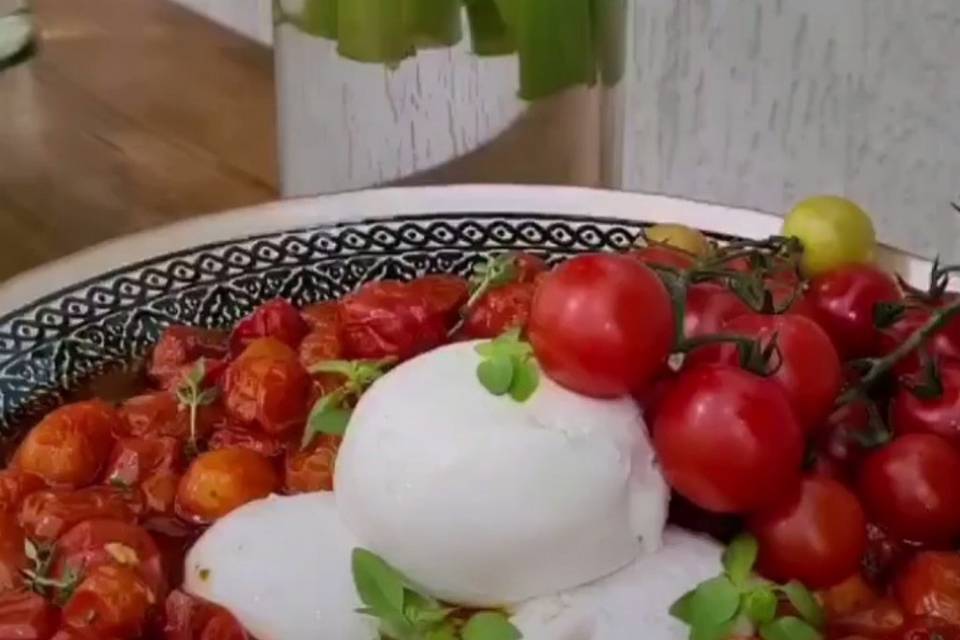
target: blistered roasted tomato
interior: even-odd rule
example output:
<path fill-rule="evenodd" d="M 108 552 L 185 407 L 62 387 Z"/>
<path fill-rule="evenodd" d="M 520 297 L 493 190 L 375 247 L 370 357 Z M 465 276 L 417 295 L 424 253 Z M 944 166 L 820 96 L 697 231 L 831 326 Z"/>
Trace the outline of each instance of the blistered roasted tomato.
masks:
<path fill-rule="evenodd" d="M 157 383 L 165 387 L 170 383 L 170 379 L 178 376 L 184 366 L 189 365 L 201 357 L 216 359 L 223 358 L 227 353 L 227 334 L 221 331 L 176 325 L 165 329 L 153 350 L 149 366 L 149 375 Z"/>
<path fill-rule="evenodd" d="M 164 632 L 166 640 L 247 640 L 248 636 L 236 620 L 225 610 L 217 606 L 179 591 L 173 591 L 166 600 L 165 611 L 165 625 Z"/>
<path fill-rule="evenodd" d="M 20 470 L 40 477 L 50 485 L 75 488 L 90 484 L 96 481 L 108 458 L 113 445 L 113 433 L 120 425 L 118 413 L 102 400 L 91 400 L 66 405 L 50 413 L 27 434 L 16 455 L 15 463 Z"/>
<path fill-rule="evenodd" d="M 46 487 L 45 483 L 37 476 L 14 469 L 0 470 L 0 513 L 12 513 L 18 510 L 24 498 L 30 494 Z"/>
<path fill-rule="evenodd" d="M 183 407 L 173 393 L 163 391 L 136 396 L 125 401 L 120 408 L 120 414 L 123 420 L 124 432 L 133 436 L 150 438 L 166 436 L 185 441 L 190 437 L 190 415 L 189 408 Z M 198 406 L 195 428 L 197 437 L 202 440 L 209 432 L 223 421 L 223 410 L 216 404 Z"/>
<path fill-rule="evenodd" d="M 467 301 L 469 294 L 469 286 L 467 280 L 459 276 L 443 274 L 422 276 L 410 282 L 409 287 L 416 293 L 422 297 L 428 306 L 429 311 L 442 317 L 449 323 L 455 321 L 463 304 Z"/>
<path fill-rule="evenodd" d="M 342 324 L 341 313 L 341 307 L 339 301 L 325 301 L 308 305 L 301 309 L 301 315 L 311 331 L 324 331 L 333 330 L 338 335 Z"/>
<path fill-rule="evenodd" d="M 24 548 L 25 536 L 14 515 L 5 513 L 0 515 L 0 593 L 19 588 L 23 583 L 21 571 L 29 567 Z"/>
<path fill-rule="evenodd" d="M 142 507 L 139 496 L 136 492 L 114 487 L 90 487 L 76 491 L 50 490 L 33 493 L 24 500 L 20 509 L 19 522 L 29 537 L 36 541 L 53 541 L 70 528 L 82 521 L 97 518 L 116 519 L 133 523 Z"/>
<path fill-rule="evenodd" d="M 27 591 L 12 591 L 0 595 L 0 640 L 48 640 L 57 630 L 59 615 L 56 607 L 43 597 L 35 593 Z"/>
<path fill-rule="evenodd" d="M 960 625 L 960 552 L 921 552 L 914 557 L 900 572 L 895 581 L 895 591 L 900 605 L 908 615 L 936 617 L 954 625 Z"/>
<path fill-rule="evenodd" d="M 253 341 L 262 338 L 270 337 L 282 342 L 295 350 L 309 330 L 307 322 L 302 318 L 299 311 L 289 302 L 283 299 L 275 299 L 262 304 L 248 316 L 237 323 L 230 337 L 230 350 L 234 356 L 238 355 Z"/>
<path fill-rule="evenodd" d="M 236 447 L 248 449 L 268 458 L 273 458 L 284 454 L 286 447 L 286 442 L 280 438 L 238 427 L 230 427 L 215 431 L 208 443 L 208 449 L 215 450 Z"/>
<path fill-rule="evenodd" d="M 406 359 L 440 345 L 445 341 L 447 326 L 446 319 L 433 311 L 433 306 L 418 292 L 407 284 L 393 281 L 382 281 L 367 284 L 343 299 L 341 304 L 343 325 L 343 336 L 346 354 L 350 358 L 380 359 L 388 357 Z"/>
<path fill-rule="evenodd" d="M 136 486 L 148 477 L 159 471 L 175 471 L 183 469 L 184 447 L 180 440 L 170 437 L 145 438 L 131 437 L 118 440 L 113 450 L 105 475 L 105 483 L 123 486 Z"/>
<path fill-rule="evenodd" d="M 225 394 L 224 401 L 228 415 L 239 424 L 247 426 L 257 426 L 268 434 L 282 434 L 302 426 L 305 420 L 311 388 L 311 382 L 309 376 L 300 363 L 295 352 L 284 344 L 272 338 L 264 338 L 251 343 L 241 356 L 229 366 L 225 379 Z"/>
<path fill-rule="evenodd" d="M 67 626 L 101 636 L 115 636 L 132 640 L 139 637 L 144 628 L 151 606 L 157 601 L 157 597 L 134 569 L 118 564 L 105 564 L 89 570 L 63 609 L 63 621 Z"/>
<path fill-rule="evenodd" d="M 276 472 L 268 459 L 248 449 L 234 447 L 207 452 L 195 459 L 182 478 L 178 489 L 177 502 L 178 513 L 186 519 L 198 522 L 211 522 L 225 515 L 234 509 L 256 499 L 265 497 L 275 490 L 279 484 Z"/>
<path fill-rule="evenodd" d="M 533 283 L 512 283 L 494 289 L 485 294 L 469 311 L 463 329 L 466 336 L 476 339 L 487 339 L 496 337 L 512 329 L 525 327 L 529 318 L 531 305 L 536 288 Z"/>
<path fill-rule="evenodd" d="M 320 491 L 332 491 L 336 457 L 340 446 L 341 438 L 329 435 L 321 435 L 307 450 L 292 450 L 288 452 L 285 463 L 284 484 L 287 493 L 293 494 Z"/>
<path fill-rule="evenodd" d="M 344 352 L 343 343 L 338 332 L 332 329 L 317 329 L 310 332 L 303 340 L 298 348 L 299 361 L 304 368 L 309 371 L 313 366 L 325 361 L 343 359 Z"/>
<path fill-rule="evenodd" d="M 880 599 L 880 595 L 859 573 L 855 573 L 841 582 L 819 592 L 819 598 L 822 604 L 827 618 L 834 619 L 849 615 L 869 608 Z"/>
<path fill-rule="evenodd" d="M 828 620 L 828 638 L 845 638 L 849 636 L 861 636 L 869 638 L 888 638 L 902 629 L 906 621 L 904 613 L 893 599 L 881 599 L 865 609 L 860 609 L 847 615 Z"/>

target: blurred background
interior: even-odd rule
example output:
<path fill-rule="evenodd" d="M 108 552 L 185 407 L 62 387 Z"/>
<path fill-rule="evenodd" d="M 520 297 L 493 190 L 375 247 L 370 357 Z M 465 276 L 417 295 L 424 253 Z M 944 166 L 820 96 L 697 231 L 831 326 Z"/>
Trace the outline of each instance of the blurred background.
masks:
<path fill-rule="evenodd" d="M 196 214 L 295 196 L 380 185 L 483 181 L 581 184 L 662 193 L 783 213 L 799 198 L 822 192 L 848 195 L 872 212 L 882 240 L 924 255 L 960 259 L 960 217 L 949 205 L 960 196 L 960 7 L 956 0 L 499 0 L 403 0 L 421 11 L 391 17 L 389 0 L 77 0 L 34 0 L 35 43 L 0 71 L 0 236 L 8 240 L 0 256 L 0 278 L 103 240 Z M 0 0 L 0 15 L 18 8 L 21 0 Z"/>

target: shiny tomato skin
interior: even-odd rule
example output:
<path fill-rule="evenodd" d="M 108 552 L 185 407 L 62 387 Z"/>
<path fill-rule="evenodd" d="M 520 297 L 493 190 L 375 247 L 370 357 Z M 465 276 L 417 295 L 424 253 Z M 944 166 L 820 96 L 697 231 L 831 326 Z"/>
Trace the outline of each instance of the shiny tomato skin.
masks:
<path fill-rule="evenodd" d="M 148 367 L 148 375 L 162 387 L 168 386 L 174 378 L 178 377 L 185 366 L 190 365 L 200 358 L 220 359 L 227 355 L 228 347 L 228 335 L 222 331 L 179 325 L 174 325 L 165 329 L 153 349 Z"/>
<path fill-rule="evenodd" d="M 38 476 L 28 474 L 16 469 L 9 468 L 0 471 L 0 513 L 15 513 L 20 507 L 23 500 L 30 494 L 43 489 L 47 486 Z"/>
<path fill-rule="evenodd" d="M 908 615 L 936 617 L 953 625 L 960 625 L 960 554 L 953 552 L 924 551 L 917 554 L 901 569 L 894 582 L 894 588 L 899 604 Z"/>
<path fill-rule="evenodd" d="M 937 618 L 929 617 L 908 619 L 905 627 L 901 629 L 895 640 L 960 640 L 960 626 L 946 622 Z"/>
<path fill-rule="evenodd" d="M 344 345 L 338 331 L 327 329 L 316 329 L 307 334 L 301 342 L 298 349 L 298 360 L 305 370 L 309 371 L 313 366 L 326 361 L 343 359 L 344 353 Z"/>
<path fill-rule="evenodd" d="M 914 375 L 921 371 L 922 360 L 921 355 L 934 358 L 939 362 L 951 362 L 960 361 L 960 317 L 952 319 L 948 324 L 926 341 L 922 347 L 900 360 L 893 371 L 899 376 Z M 922 307 L 907 309 L 901 318 L 890 327 L 884 330 L 881 337 L 882 353 L 886 354 L 893 350 L 929 321 L 935 308 Z"/>
<path fill-rule="evenodd" d="M 105 483 L 126 486 L 136 486 L 153 474 L 159 471 L 171 471 L 182 470 L 184 463 L 183 444 L 180 440 L 171 437 L 143 438 L 132 437 L 119 439 L 115 445 L 105 475 Z"/>
<path fill-rule="evenodd" d="M 22 571 L 30 566 L 24 550 L 25 535 L 14 515 L 8 513 L 0 514 L 0 594 L 19 588 L 23 585 Z"/>
<path fill-rule="evenodd" d="M 102 565 L 116 564 L 125 566 L 135 571 L 156 596 L 163 596 L 167 590 L 167 581 L 159 549 L 150 534 L 140 526 L 120 520 L 102 519 L 91 519 L 76 525 L 59 538 L 56 544 L 56 555 L 51 575 L 61 580 L 71 569 L 79 573 L 89 572 Z"/>
<path fill-rule="evenodd" d="M 125 566 L 106 563 L 86 572 L 85 576 L 63 609 L 63 621 L 67 626 L 98 636 L 115 636 L 132 640 L 141 637 L 151 607 L 156 601 L 157 596 L 134 570 Z"/>
<path fill-rule="evenodd" d="M 947 542 L 960 535 L 960 469 L 960 454 L 942 437 L 926 434 L 908 434 L 899 437 L 870 455 L 861 466 L 858 483 L 859 493 L 868 512 L 881 525 L 906 540 L 931 544 Z"/>
<path fill-rule="evenodd" d="M 510 254 L 513 258 L 516 271 L 515 281 L 521 283 L 534 283 L 541 275 L 549 270 L 549 266 L 543 258 L 537 255 L 527 252 L 521 251 L 517 251 Z"/>
<path fill-rule="evenodd" d="M 78 488 L 95 482 L 106 463 L 113 445 L 113 433 L 118 429 L 120 422 L 117 412 L 108 404 L 100 400 L 91 400 L 66 405 L 47 414 L 27 435 L 17 452 L 15 460 L 16 467 L 23 472 L 38 476 L 51 486 Z"/>
<path fill-rule="evenodd" d="M 49 640 L 57 630 L 59 615 L 56 607 L 40 595 L 27 591 L 12 591 L 0 595 L 0 640 Z"/>
<path fill-rule="evenodd" d="M 895 302 L 902 299 L 902 293 L 891 275 L 873 266 L 862 264 L 851 264 L 812 279 L 807 296 L 818 322 L 830 337 L 841 356 L 845 359 L 875 356 L 882 350 L 881 335 L 873 323 L 874 307 L 881 302 Z"/>
<path fill-rule="evenodd" d="M 785 394 L 802 426 L 809 432 L 816 430 L 828 416 L 843 385 L 843 370 L 839 357 L 829 338 L 814 321 L 799 315 L 770 315 L 748 314 L 729 319 L 720 330 L 725 334 L 742 336 L 759 341 L 765 348 L 775 340 L 780 354 L 770 363 L 776 370 L 769 378 L 778 384 Z M 739 349 L 735 344 L 726 343 L 702 348 L 690 354 L 693 362 L 718 362 L 737 367 L 740 360 Z"/>
<path fill-rule="evenodd" d="M 759 568 L 764 575 L 779 582 L 798 580 L 810 588 L 824 588 L 838 583 L 857 571 L 866 545 L 866 520 L 864 512 L 855 494 L 838 482 L 829 478 L 812 476 L 805 478 L 798 493 L 750 517 L 748 527 L 759 541 Z"/>
<path fill-rule="evenodd" d="M 317 438 L 308 450 L 291 449 L 286 456 L 284 471 L 284 488 L 288 494 L 294 494 L 321 491 L 332 491 L 336 458 L 342 438 L 324 434 Z"/>
<path fill-rule="evenodd" d="M 381 281 L 366 284 L 341 300 L 342 333 L 346 355 L 350 359 L 380 359 L 391 357 L 403 360 L 436 347 L 445 342 L 447 329 L 446 319 L 433 311 L 433 305 L 420 293 L 406 283 L 391 281 Z"/>
<path fill-rule="evenodd" d="M 181 405 L 172 391 L 158 391 L 135 396 L 122 403 L 119 412 L 122 419 L 122 432 L 127 435 L 144 438 L 171 437 L 185 443 L 190 436 L 190 416 L 189 409 Z M 198 406 L 196 425 L 196 434 L 199 439 L 204 439 L 209 432 L 224 420 L 223 411 L 219 404 Z"/>
<path fill-rule="evenodd" d="M 670 297 L 658 276 L 641 262 L 622 255 L 610 254 L 591 254 L 573 258 L 553 270 L 542 279 L 534 296 L 528 326 L 528 335 L 539 363 L 545 373 L 558 383 L 574 391 L 593 397 L 618 397 L 641 389 L 661 371 L 675 342 L 674 314 Z"/>
<path fill-rule="evenodd" d="M 890 424 L 897 434 L 916 433 L 926 433 L 938 435 L 949 441 L 955 447 L 960 447 L 960 362 L 945 362 L 940 366 L 939 375 L 942 386 L 942 393 L 937 397 L 926 399 L 919 396 L 903 385 L 899 386 L 891 401 L 890 408 Z"/>
<path fill-rule="evenodd" d="M 696 261 L 694 257 L 682 251 L 664 246 L 652 245 L 630 251 L 628 255 L 637 259 L 649 266 L 659 266 L 684 271 L 693 267 Z"/>
<path fill-rule="evenodd" d="M 29 537 L 38 542 L 52 542 L 73 526 L 85 520 L 97 518 L 117 519 L 127 522 L 135 522 L 142 507 L 139 496 L 135 492 L 109 487 L 91 487 L 75 491 L 61 490 L 51 490 L 36 492 L 27 497 L 22 503 L 19 515 L 19 522 Z"/>
<path fill-rule="evenodd" d="M 688 338 L 695 338 L 718 333 L 723 325 L 728 321 L 738 316 L 754 313 L 750 307 L 726 287 L 713 283 L 701 283 L 690 286 L 688 290 L 684 318 L 684 335 Z"/>
<path fill-rule="evenodd" d="M 248 636 L 233 616 L 218 606 L 194 597 L 180 591 L 173 591 L 167 599 L 165 606 L 165 627 L 163 631 L 165 640 L 247 640 Z"/>
<path fill-rule="evenodd" d="M 459 276 L 448 274 L 432 274 L 417 278 L 409 282 L 409 288 L 424 299 L 431 314 L 435 314 L 443 318 L 449 323 L 455 321 L 459 314 L 460 309 L 469 297 L 469 285 L 466 279 Z"/>
<path fill-rule="evenodd" d="M 341 312 L 341 306 L 339 301 L 324 301 L 308 305 L 302 308 L 300 312 L 301 316 L 311 331 L 332 331 L 335 333 L 339 333 L 342 323 Z"/>
<path fill-rule="evenodd" d="M 704 365 L 681 372 L 659 406 L 653 428 L 654 445 L 665 476 L 676 491 L 701 508 L 718 513 L 746 514 L 770 506 L 798 488 L 804 451 L 804 434 L 786 398 L 776 383 L 734 367 L 723 365 Z"/>
<path fill-rule="evenodd" d="M 283 343 L 295 350 L 309 330 L 307 322 L 301 317 L 300 313 L 289 301 L 279 298 L 262 303 L 249 315 L 237 323 L 230 336 L 230 353 L 236 357 L 254 340 L 270 337 Z"/>
<path fill-rule="evenodd" d="M 275 491 L 279 484 L 276 472 L 268 459 L 248 449 L 235 447 L 203 453 L 194 460 L 180 481 L 177 497 L 177 511 L 180 516 L 189 521 L 200 523 L 212 522 L 244 504 L 266 496 Z"/>
<path fill-rule="evenodd" d="M 228 415 L 238 424 L 251 427 L 257 426 L 267 434 L 278 435 L 286 433 L 303 426 L 306 417 L 311 386 L 310 378 L 293 350 L 272 338 L 263 338 L 250 343 L 247 348 L 229 367 L 224 380 L 224 403 Z"/>
<path fill-rule="evenodd" d="M 284 454 L 286 450 L 286 441 L 280 438 L 238 427 L 232 426 L 215 431 L 208 442 L 209 451 L 236 447 L 248 449 L 268 458 L 274 458 Z"/>
<path fill-rule="evenodd" d="M 463 329 L 464 335 L 474 339 L 492 339 L 512 329 L 526 327 L 529 318 L 531 306 L 536 288 L 534 283 L 518 283 L 505 284 L 487 293 L 469 310 Z"/>

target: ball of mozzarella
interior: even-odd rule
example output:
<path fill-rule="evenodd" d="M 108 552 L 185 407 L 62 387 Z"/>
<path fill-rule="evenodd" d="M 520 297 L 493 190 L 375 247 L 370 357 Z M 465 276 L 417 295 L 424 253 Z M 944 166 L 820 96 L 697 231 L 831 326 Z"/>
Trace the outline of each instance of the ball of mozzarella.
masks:
<path fill-rule="evenodd" d="M 357 406 L 338 456 L 335 480 L 337 504 L 345 524 L 363 545 L 384 557 L 421 588 L 446 601 L 475 606 L 499 606 L 570 588 L 612 573 L 633 561 L 641 550 L 654 551 L 659 545 L 670 493 L 658 467 L 638 408 L 632 399 L 600 400 L 570 392 L 542 376 L 537 392 L 524 403 L 492 395 L 477 380 L 475 342 L 451 344 L 400 365 L 368 390 Z"/>
<path fill-rule="evenodd" d="M 194 545 L 186 558 L 184 587 L 187 592 L 218 604 L 231 611 L 248 632 L 261 640 L 374 640 L 378 637 L 375 619 L 356 613 L 361 604 L 355 590 L 351 572 L 351 552 L 357 545 L 338 517 L 333 496 L 328 492 L 289 497 L 274 496 L 245 505 L 214 524 Z"/>

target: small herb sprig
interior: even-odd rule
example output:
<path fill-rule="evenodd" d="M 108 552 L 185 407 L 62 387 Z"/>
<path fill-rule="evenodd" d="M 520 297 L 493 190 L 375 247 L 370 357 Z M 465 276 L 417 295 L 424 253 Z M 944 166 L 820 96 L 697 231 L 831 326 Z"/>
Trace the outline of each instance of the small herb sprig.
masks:
<path fill-rule="evenodd" d="M 352 553 L 352 571 L 356 590 L 364 606 L 358 612 L 378 618 L 381 636 L 393 640 L 518 640 L 523 636 L 502 612 L 494 611 L 483 611 L 474 613 L 468 617 L 453 615 L 459 611 L 417 591 L 404 576 L 380 557 L 368 550 L 357 548 Z"/>
<path fill-rule="evenodd" d="M 488 292 L 516 281 L 519 276 L 519 269 L 515 254 L 505 253 L 490 257 L 487 261 L 476 266 L 469 280 L 470 295 L 460 310 L 460 319 L 448 333 L 449 336 L 453 336 L 459 332 L 472 310 Z"/>
<path fill-rule="evenodd" d="M 371 385 L 384 374 L 389 367 L 396 363 L 396 358 L 386 358 L 379 360 L 332 360 L 319 363 L 310 368 L 310 374 L 335 374 L 343 376 L 345 380 L 342 385 L 317 400 L 311 410 L 308 419 L 301 446 L 304 450 L 309 447 L 317 436 L 321 434 L 343 436 L 352 413 L 352 403 Z"/>
<path fill-rule="evenodd" d="M 28 587 L 36 593 L 44 597 L 50 597 L 51 589 L 55 591 L 55 603 L 62 606 L 70 599 L 82 579 L 81 572 L 71 567 L 66 570 L 62 579 L 56 579 L 49 577 L 55 555 L 55 547 L 51 545 L 40 545 L 27 538 L 24 541 L 24 552 L 27 558 L 32 564 L 32 568 L 21 570 Z"/>
<path fill-rule="evenodd" d="M 206 368 L 204 359 L 200 358 L 183 378 L 181 383 L 176 390 L 176 396 L 181 407 L 189 409 L 189 437 L 186 447 L 187 457 L 195 457 L 199 450 L 197 435 L 198 412 L 200 407 L 212 404 L 216 400 L 218 393 L 218 387 L 202 388 L 206 375 Z"/>
<path fill-rule="evenodd" d="M 499 396 L 509 394 L 516 402 L 523 402 L 530 398 L 539 386 L 540 372 L 534 357 L 532 346 L 521 338 L 520 329 L 513 329 L 491 341 L 476 345 L 476 352 L 483 357 L 476 371 L 479 381 L 491 394 Z"/>
<path fill-rule="evenodd" d="M 723 573 L 702 583 L 675 602 L 670 610 L 671 615 L 690 625 L 690 640 L 723 640 L 731 636 L 749 636 L 757 634 L 765 640 L 820 640 L 824 619 L 823 611 L 811 592 L 799 582 L 794 581 L 780 585 L 756 576 L 753 572 L 758 550 L 757 539 L 745 534 L 735 539 L 726 550 L 723 557 Z M 778 615 L 781 602 L 789 603 L 798 615 Z"/>

